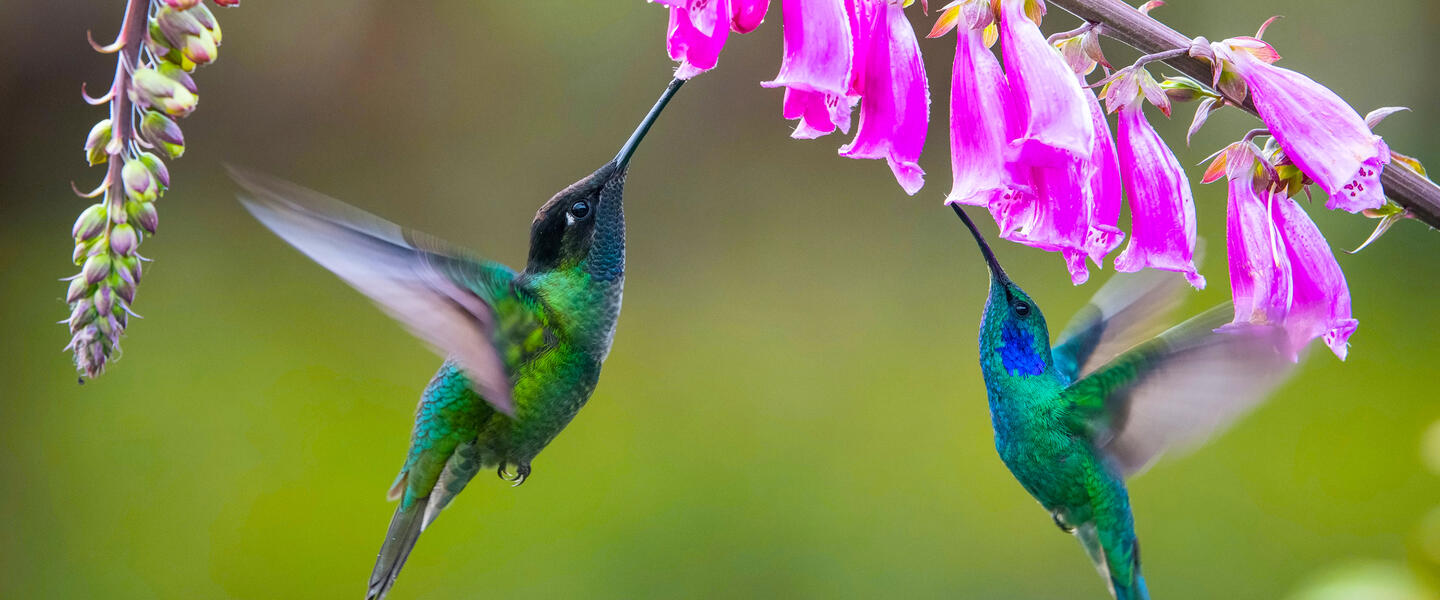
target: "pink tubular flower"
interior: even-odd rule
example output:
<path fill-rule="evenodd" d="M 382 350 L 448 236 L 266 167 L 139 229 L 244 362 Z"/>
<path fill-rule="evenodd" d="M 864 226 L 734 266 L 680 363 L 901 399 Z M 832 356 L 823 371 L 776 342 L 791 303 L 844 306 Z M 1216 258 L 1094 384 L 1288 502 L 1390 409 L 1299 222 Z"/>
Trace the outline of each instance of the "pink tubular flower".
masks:
<path fill-rule="evenodd" d="M 784 55 L 779 73 L 775 79 L 760 84 L 765 87 L 786 87 L 783 108 L 784 119 L 800 119 L 792 138 L 811 139 L 839 130 L 848 132 L 855 98 L 850 97 L 849 90 L 854 54 L 850 20 L 842 0 L 784 0 L 781 7 L 784 33 Z"/>
<path fill-rule="evenodd" d="M 1293 198 L 1275 198 L 1279 209 L 1275 212 L 1276 226 L 1286 243 L 1286 252 L 1293 274 L 1293 297 L 1286 324 L 1292 350 L 1296 352 L 1315 338 L 1322 337 L 1324 342 L 1339 359 L 1344 360 L 1348 352 L 1348 339 L 1358 326 L 1358 321 L 1352 318 L 1350 296 L 1347 283 L 1335 257 L 1322 234 L 1298 203 Z"/>
<path fill-rule="evenodd" d="M 854 61 L 852 86 L 862 97 L 860 120 L 855 138 L 840 150 L 841 155 L 850 158 L 885 159 L 903 189 L 913 196 L 923 185 L 923 172 L 917 162 L 924 146 L 929 120 L 929 99 L 928 84 L 917 41 L 901 5 L 883 0 L 855 0 L 857 19 L 853 25 L 869 33 L 860 37 L 867 42 L 863 49 L 857 45 Z"/>
<path fill-rule="evenodd" d="M 1004 190 L 1004 155 L 1007 143 L 1005 108 L 1007 85 L 999 63 L 984 43 L 982 30 L 960 28 L 957 32 L 957 44 L 952 73 L 950 134 L 953 187 L 945 202 L 987 206 Z"/>
<path fill-rule="evenodd" d="M 1001 238 L 1044 250 L 1062 253 L 1074 284 L 1078 285 L 1088 280 L 1088 270 L 1085 264 L 1085 244 L 1089 231 L 1089 222 L 1085 199 L 1083 164 L 1073 160 L 1069 165 L 1057 168 L 1047 167 L 1034 167 L 1030 169 L 1030 183 L 1033 196 L 1027 203 L 1024 199 L 1015 207 L 1002 208 L 1006 221 Z"/>
<path fill-rule="evenodd" d="M 1123 252 L 1115 259 L 1114 268 L 1121 272 L 1134 272 L 1146 267 L 1179 272 L 1196 288 L 1203 289 L 1206 281 L 1197 271 L 1193 261 L 1196 233 L 1195 207 L 1188 180 L 1179 162 L 1144 116 L 1142 100 L 1138 97 L 1121 105 L 1118 112 L 1119 138 L 1119 155 L 1122 179 L 1129 198 L 1132 216 L 1131 238 Z"/>
<path fill-rule="evenodd" d="M 1123 202 L 1122 183 L 1118 157 L 1106 117 L 1097 97 L 1091 92 L 1086 92 L 1094 127 L 1094 145 L 1089 159 L 1085 164 L 1086 171 L 1085 206 L 1088 217 L 1088 232 L 1084 247 L 1085 253 L 1093 260 L 1097 267 L 1102 267 L 1103 258 L 1120 245 L 1126 235 L 1117 227 Z"/>
<path fill-rule="evenodd" d="M 667 33 L 667 50 L 671 59 L 680 62 L 675 74 L 675 78 L 688 79 L 715 67 L 731 30 L 742 33 L 752 30 L 762 22 L 770 0 L 653 0 L 670 8 L 670 18 Z"/>
<path fill-rule="evenodd" d="M 1050 45 L 1036 23 L 1026 16 L 1024 9 L 1025 0 L 1001 0 L 1000 37 L 1011 96 L 1011 100 L 1023 125 L 1011 141 L 1011 149 L 1017 161 L 1048 167 L 1060 166 L 1070 159 L 1088 156 L 1093 144 L 1094 130 L 1082 90 L 1074 74 L 1057 49 Z"/>
<path fill-rule="evenodd" d="M 1255 192 L 1252 177 L 1242 176 L 1229 181 L 1226 240 L 1234 311 L 1234 324 L 1284 324 L 1293 296 L 1293 278 L 1290 260 L 1283 240 L 1273 217 L 1274 197 L 1269 191 L 1263 197 Z"/>
<path fill-rule="evenodd" d="M 1380 137 L 1374 135 L 1357 112 L 1334 93 L 1303 74 L 1268 64 L 1278 57 L 1270 47 L 1252 37 L 1239 42 L 1228 40 L 1214 44 L 1217 54 L 1227 60 L 1244 81 L 1260 116 L 1289 159 L 1303 172 L 1320 185 L 1329 196 L 1325 207 L 1353 212 L 1381 207 L 1385 201 L 1379 173 L 1390 160 L 1389 148 Z M 1262 51 L 1247 47 L 1258 43 L 1264 46 Z"/>

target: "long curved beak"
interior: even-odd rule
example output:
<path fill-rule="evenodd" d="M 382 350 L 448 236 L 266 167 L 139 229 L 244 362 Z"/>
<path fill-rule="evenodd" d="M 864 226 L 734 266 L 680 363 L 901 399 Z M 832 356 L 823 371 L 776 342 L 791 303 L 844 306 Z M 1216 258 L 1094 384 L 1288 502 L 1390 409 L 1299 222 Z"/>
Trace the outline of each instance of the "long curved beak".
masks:
<path fill-rule="evenodd" d="M 683 84 L 685 80 L 673 79 L 666 88 L 659 99 L 646 116 L 612 161 L 616 166 L 618 171 L 622 171 L 626 166 L 640 143 L 658 118 L 660 114 L 674 95 Z"/>
<path fill-rule="evenodd" d="M 951 207 L 967 227 L 975 239 L 984 258 L 993 276 L 1002 281 L 1009 281 L 1008 276 L 999 263 L 987 242 L 973 222 L 958 204 L 951 204 Z"/>

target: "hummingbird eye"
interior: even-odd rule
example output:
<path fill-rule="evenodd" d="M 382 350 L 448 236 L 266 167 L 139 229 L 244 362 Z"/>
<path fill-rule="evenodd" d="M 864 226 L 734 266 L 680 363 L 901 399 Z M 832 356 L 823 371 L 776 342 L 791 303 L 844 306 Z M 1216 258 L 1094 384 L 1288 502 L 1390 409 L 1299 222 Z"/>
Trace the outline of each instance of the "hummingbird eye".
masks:
<path fill-rule="evenodd" d="M 570 208 L 569 211 L 570 216 L 577 220 L 580 220 L 588 217 L 591 211 L 589 203 L 583 200 L 575 202 Z"/>
<path fill-rule="evenodd" d="M 1030 312 L 1030 306 L 1025 301 L 1017 301 L 1013 307 L 1014 312 L 1019 316 L 1022 317 L 1028 316 Z"/>

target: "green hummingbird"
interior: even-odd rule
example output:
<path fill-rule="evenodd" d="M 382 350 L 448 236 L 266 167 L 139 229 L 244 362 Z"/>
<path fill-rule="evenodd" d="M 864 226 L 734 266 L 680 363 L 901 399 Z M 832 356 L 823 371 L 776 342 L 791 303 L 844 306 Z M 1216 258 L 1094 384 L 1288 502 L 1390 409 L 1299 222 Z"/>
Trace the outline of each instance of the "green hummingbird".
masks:
<path fill-rule="evenodd" d="M 367 296 L 447 358 L 421 394 L 408 453 L 387 497 L 399 501 L 369 580 L 367 599 L 386 596 L 420 535 L 479 471 L 490 467 L 517 486 L 530 475 L 532 460 L 559 434 L 591 396 L 612 343 L 621 306 L 625 261 L 623 193 L 628 163 L 638 145 L 683 82 L 674 79 L 614 159 L 543 203 L 532 222 L 528 264 L 519 272 L 297 186 L 244 173 L 235 173 L 244 206 L 268 228 Z"/>
<path fill-rule="evenodd" d="M 1178 302 L 1181 280 L 1154 272 L 1113 278 L 1076 317 L 1051 347 L 1046 321 L 1035 302 L 1008 277 L 976 226 L 959 206 L 951 206 L 975 238 L 992 276 L 979 334 L 979 360 L 987 392 L 997 452 L 1014 477 L 1049 513 L 1062 531 L 1075 534 L 1117 600 L 1139 600 L 1148 598 L 1125 480 L 1146 468 L 1164 450 L 1193 445 L 1216 432 L 1258 404 L 1292 369 L 1294 363 L 1283 349 L 1283 332 L 1276 326 L 1221 326 L 1230 312 L 1222 305 L 1155 336 L 1154 331 Z"/>

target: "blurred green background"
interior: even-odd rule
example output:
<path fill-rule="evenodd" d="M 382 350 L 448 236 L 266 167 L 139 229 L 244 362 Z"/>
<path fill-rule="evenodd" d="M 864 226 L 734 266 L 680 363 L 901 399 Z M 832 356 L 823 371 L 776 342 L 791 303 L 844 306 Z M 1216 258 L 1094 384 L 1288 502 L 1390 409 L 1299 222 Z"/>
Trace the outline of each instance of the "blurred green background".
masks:
<path fill-rule="evenodd" d="M 219 13 L 227 41 L 217 64 L 199 71 L 200 110 L 182 123 L 190 150 L 171 166 L 174 185 L 161 204 L 162 229 L 142 250 L 155 259 L 140 290 L 123 359 L 100 379 L 79 387 L 64 347 L 63 276 L 71 274 L 69 227 L 85 203 L 69 193 L 69 180 L 88 188 L 103 172 L 83 165 L 81 142 L 103 111 L 80 102 L 80 81 L 99 91 L 109 82 L 115 61 L 89 51 L 83 34 L 114 35 L 122 1 L 0 2 L 0 108 L 8 117 L 0 144 L 0 382 L 0 598 L 359 598 L 393 507 L 383 499 L 406 446 L 414 401 L 440 360 L 346 286 L 268 233 L 239 208 L 221 164 L 228 161 L 271 172 L 520 266 L 532 213 L 545 198 L 610 158 L 668 79 L 664 8 L 642 2 L 251 2 Z M 1075 541 L 1059 533 L 996 458 L 974 349 L 986 277 L 971 242 L 940 201 L 949 187 L 945 121 L 953 38 L 924 40 L 934 101 L 925 190 L 906 198 L 881 162 L 838 159 L 839 137 L 793 142 L 779 112 L 781 92 L 758 87 L 779 68 L 779 3 L 759 32 L 732 37 L 718 69 L 687 85 L 636 157 L 627 193 L 631 235 L 625 315 L 601 385 L 589 406 L 536 462 L 534 479 L 518 490 L 481 476 L 422 539 L 396 589 L 395 598 L 877 597 L 1102 598 L 1105 590 Z M 1359 326 L 1348 363 L 1318 351 L 1270 403 L 1198 453 L 1163 461 L 1131 486 L 1150 588 L 1158 598 L 1378 598 L 1377 585 L 1416 599 L 1440 576 L 1440 404 L 1436 399 L 1440 235 L 1412 221 L 1363 254 L 1338 257 L 1350 280 Z M 1215 39 L 1249 33 L 1271 13 L 1288 16 L 1268 32 L 1289 66 L 1312 75 L 1365 111 L 1384 104 L 1415 107 L 1381 126 L 1392 147 L 1440 166 L 1436 3 L 1420 0 L 1359 3 L 1337 0 L 1176 2 L 1154 13 L 1186 33 Z M 1005 243 L 998 255 L 1059 327 L 1107 277 L 1074 289 L 1057 256 Z M 1189 298 L 1189 313 L 1229 298 L 1222 249 L 1224 188 L 1196 185 L 1201 232 L 1210 242 L 1209 289 Z M 1190 106 L 1159 127 L 1190 166 L 1254 125 L 1247 116 L 1221 113 L 1184 149 Z M 1373 222 L 1317 209 L 1311 213 L 1338 249 L 1358 246 Z M 1046 29 L 1072 28 L 1075 19 L 1052 7 Z M 930 27 L 917 6 L 909 11 L 919 31 Z M 1117 62 L 1135 54 L 1107 41 Z"/>

